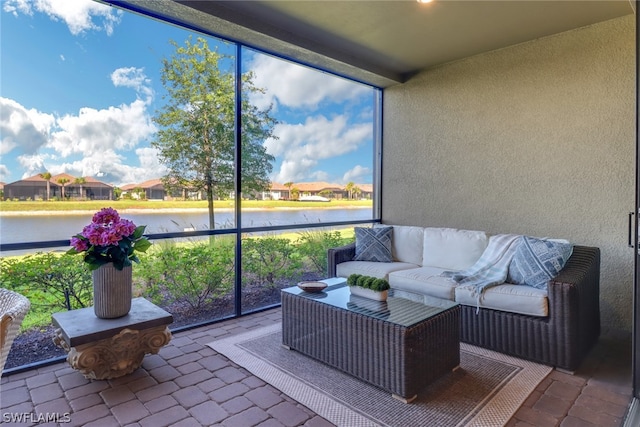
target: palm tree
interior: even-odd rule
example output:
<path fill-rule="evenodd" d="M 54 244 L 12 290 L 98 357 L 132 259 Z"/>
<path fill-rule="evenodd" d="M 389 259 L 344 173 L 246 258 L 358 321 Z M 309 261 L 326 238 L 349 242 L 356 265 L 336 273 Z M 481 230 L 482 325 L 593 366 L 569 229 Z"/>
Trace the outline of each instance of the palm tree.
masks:
<path fill-rule="evenodd" d="M 352 182 L 350 182 L 346 184 L 345 189 L 348 193 L 348 199 L 351 200 L 353 191 L 355 187 L 355 184 Z"/>
<path fill-rule="evenodd" d="M 46 183 L 46 188 L 47 198 L 47 202 L 50 198 L 50 181 L 52 174 L 46 171 L 38 175 L 42 178 L 45 179 Z"/>
<path fill-rule="evenodd" d="M 362 192 L 362 190 L 357 186 L 356 186 L 352 189 L 353 195 L 355 195 L 357 199 Z"/>
<path fill-rule="evenodd" d="M 293 201 L 298 199 L 300 194 L 300 190 L 298 188 L 294 187 L 294 188 L 290 190 L 291 196 Z"/>
<path fill-rule="evenodd" d="M 60 178 L 56 181 L 61 185 L 61 189 L 62 199 L 63 201 L 65 197 L 65 184 L 71 181 L 67 178 L 62 177 L 64 178 Z"/>
<path fill-rule="evenodd" d="M 288 197 L 289 201 L 291 198 L 291 189 L 294 183 L 292 182 L 287 182 L 283 184 L 286 188 L 287 187 L 289 192 Z"/>
<path fill-rule="evenodd" d="M 80 199 L 83 199 L 83 189 L 82 185 L 86 183 L 86 179 L 83 177 L 82 177 L 75 178 L 74 183 L 74 184 L 78 184 L 80 188 L 79 191 L 79 193 Z"/>

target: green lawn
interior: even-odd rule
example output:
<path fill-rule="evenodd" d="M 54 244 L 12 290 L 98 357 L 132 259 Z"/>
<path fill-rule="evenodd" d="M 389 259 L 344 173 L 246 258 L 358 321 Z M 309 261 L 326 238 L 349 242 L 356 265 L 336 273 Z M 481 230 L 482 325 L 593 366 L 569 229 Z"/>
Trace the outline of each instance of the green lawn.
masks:
<path fill-rule="evenodd" d="M 207 209 L 207 201 L 144 201 L 128 200 L 106 201 L 72 201 L 0 201 L 0 212 L 22 212 L 45 211 L 75 211 L 79 210 L 96 211 L 104 207 L 111 207 L 118 210 L 137 209 Z M 241 202 L 243 208 L 254 209 L 299 208 L 335 208 L 372 207 L 372 200 L 333 200 L 329 202 L 266 201 L 245 200 Z M 214 209 L 233 208 L 233 200 L 223 200 L 214 202 Z"/>

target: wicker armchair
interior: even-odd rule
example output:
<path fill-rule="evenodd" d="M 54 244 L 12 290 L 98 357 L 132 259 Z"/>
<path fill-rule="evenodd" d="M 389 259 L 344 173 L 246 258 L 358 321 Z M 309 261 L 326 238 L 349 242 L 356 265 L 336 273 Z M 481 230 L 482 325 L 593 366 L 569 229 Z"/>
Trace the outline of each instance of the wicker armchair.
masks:
<path fill-rule="evenodd" d="M 30 307 L 30 303 L 27 298 L 15 292 L 0 287 L 0 374 L 3 369 L 13 342 L 19 331 L 20 326 Z"/>

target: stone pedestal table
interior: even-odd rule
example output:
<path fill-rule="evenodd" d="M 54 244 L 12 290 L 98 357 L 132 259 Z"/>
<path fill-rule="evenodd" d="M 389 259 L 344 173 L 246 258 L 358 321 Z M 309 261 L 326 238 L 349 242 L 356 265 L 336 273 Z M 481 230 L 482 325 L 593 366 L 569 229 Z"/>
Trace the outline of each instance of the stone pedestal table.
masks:
<path fill-rule="evenodd" d="M 57 328 L 54 343 L 68 352 L 67 360 L 72 367 L 81 372 L 87 379 L 113 379 L 129 374 L 141 366 L 145 354 L 155 354 L 172 339 L 168 327 L 173 321 L 172 315 L 143 298 L 133 298 L 130 313 L 117 319 L 101 319 L 95 316 L 93 307 L 56 313 L 52 315 L 53 325 Z"/>

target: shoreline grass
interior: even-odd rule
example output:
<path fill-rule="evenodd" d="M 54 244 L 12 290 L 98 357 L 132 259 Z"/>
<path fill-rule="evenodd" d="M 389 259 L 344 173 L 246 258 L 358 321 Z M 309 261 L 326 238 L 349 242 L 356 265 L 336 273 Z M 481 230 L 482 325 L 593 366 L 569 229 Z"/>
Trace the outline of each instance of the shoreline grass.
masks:
<path fill-rule="evenodd" d="M 0 215 L 44 213 L 64 213 L 88 211 L 97 211 L 104 207 L 110 207 L 123 212 L 137 210 L 207 210 L 207 201 L 174 201 L 106 200 L 78 201 L 72 200 L 70 201 L 0 201 Z M 337 209 L 356 208 L 369 208 L 373 205 L 371 200 L 333 200 L 329 202 L 312 202 L 260 200 L 244 200 L 240 202 L 243 209 L 299 209 L 318 208 L 322 209 L 329 208 Z M 214 210 L 234 209 L 234 202 L 231 200 L 219 200 L 214 202 Z"/>

